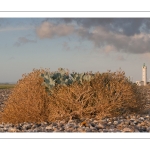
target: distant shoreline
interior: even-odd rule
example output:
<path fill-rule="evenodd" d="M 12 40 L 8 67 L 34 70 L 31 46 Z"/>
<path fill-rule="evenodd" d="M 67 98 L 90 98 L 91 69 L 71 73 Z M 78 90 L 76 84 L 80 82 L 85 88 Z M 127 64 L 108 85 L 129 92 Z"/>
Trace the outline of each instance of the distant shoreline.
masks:
<path fill-rule="evenodd" d="M 18 82 L 0 82 L 0 84 L 16 84 Z"/>
<path fill-rule="evenodd" d="M 4 83 L 0 83 L 0 89 L 8 89 L 15 88 L 13 87 L 17 84 Z"/>

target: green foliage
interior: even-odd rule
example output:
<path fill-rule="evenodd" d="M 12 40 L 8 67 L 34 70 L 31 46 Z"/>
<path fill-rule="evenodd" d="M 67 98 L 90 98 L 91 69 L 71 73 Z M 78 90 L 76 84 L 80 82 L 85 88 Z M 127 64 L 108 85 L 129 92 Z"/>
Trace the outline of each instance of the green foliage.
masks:
<path fill-rule="evenodd" d="M 78 82 L 79 84 L 83 84 L 84 81 L 88 81 L 89 83 L 93 78 L 94 80 L 94 74 L 90 73 L 80 73 L 82 74 L 74 72 L 70 74 L 69 75 L 69 71 L 62 68 L 58 68 L 58 71 L 54 72 L 46 71 L 40 75 L 44 80 L 45 81 L 41 84 L 44 85 L 50 92 L 51 90 L 51 89 L 57 85 L 67 86 L 73 84 L 73 82 Z"/>

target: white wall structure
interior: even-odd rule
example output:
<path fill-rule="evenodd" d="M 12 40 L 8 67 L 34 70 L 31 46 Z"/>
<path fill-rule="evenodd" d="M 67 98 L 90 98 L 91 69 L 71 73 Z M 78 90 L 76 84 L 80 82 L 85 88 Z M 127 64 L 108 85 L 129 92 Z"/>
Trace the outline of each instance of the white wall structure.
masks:
<path fill-rule="evenodd" d="M 142 81 L 136 81 L 136 83 L 139 87 L 140 86 L 144 85 L 144 82 Z"/>
<path fill-rule="evenodd" d="M 144 83 L 144 87 L 147 83 L 147 68 L 144 62 L 142 69 L 142 80 Z"/>

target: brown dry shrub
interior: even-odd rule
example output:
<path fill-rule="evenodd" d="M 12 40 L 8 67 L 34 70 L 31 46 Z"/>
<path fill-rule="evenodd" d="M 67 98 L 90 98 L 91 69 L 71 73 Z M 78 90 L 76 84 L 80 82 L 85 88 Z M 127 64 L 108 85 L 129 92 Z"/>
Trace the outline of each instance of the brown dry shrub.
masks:
<path fill-rule="evenodd" d="M 118 72 L 110 73 L 110 72 L 97 75 L 91 83 L 92 88 L 98 100 L 97 106 L 95 110 L 97 114 L 97 118 L 105 117 L 106 116 L 111 117 L 115 116 L 124 115 L 131 113 L 142 113 L 143 110 L 147 101 L 146 93 L 142 87 L 140 87 L 133 83 L 128 80 L 128 78 L 126 78 L 125 73 L 122 71 L 116 71 Z"/>
<path fill-rule="evenodd" d="M 31 73 L 25 76 L 19 81 L 10 97 L 9 97 L 3 112 L 1 114 L 1 121 L 6 122 L 12 123 L 31 122 L 53 121 L 72 118 L 87 118 L 95 117 L 99 119 L 103 117 L 110 117 L 117 116 L 125 114 L 134 113 L 140 113 L 144 109 L 147 99 L 143 90 L 143 88 L 139 87 L 128 80 L 125 76 L 124 72 L 120 71 L 113 73 L 110 72 L 101 74 L 99 73 L 95 74 L 95 78 L 90 82 L 85 82 L 82 85 L 75 82 L 71 85 L 66 87 L 58 85 L 52 90 L 50 96 L 46 91 L 44 86 L 41 86 L 43 79 L 39 77 L 39 73 L 46 70 L 35 70 Z"/>
<path fill-rule="evenodd" d="M 130 113 L 142 113 L 143 110 L 145 106 L 147 99 L 145 95 L 145 93 L 142 88 L 134 84 L 127 79 L 123 71 L 117 71 L 119 72 L 111 73 L 105 73 L 101 74 L 97 73 L 95 77 L 90 83 L 85 81 L 83 85 L 82 85 L 75 83 L 70 86 L 65 87 L 59 86 L 54 88 L 53 93 L 50 97 L 50 100 L 49 111 L 51 111 L 50 115 L 48 120 L 51 121 L 68 117 L 74 117 L 74 115 L 78 118 L 83 118 L 81 117 L 88 118 L 95 117 L 101 119 L 99 118 L 106 117 L 110 117 L 129 114 Z M 56 110 L 56 107 L 58 111 L 54 111 Z"/>
<path fill-rule="evenodd" d="M 150 85 L 148 84 L 145 86 L 140 86 L 140 88 L 141 88 L 143 92 L 141 93 L 147 93 L 145 94 L 147 98 L 146 105 L 145 103 L 144 108 L 142 112 L 148 114 L 150 113 Z"/>
<path fill-rule="evenodd" d="M 44 87 L 40 85 L 43 81 L 43 79 L 39 77 L 39 75 L 43 70 L 32 70 L 34 71 L 28 74 L 24 74 L 22 79 L 20 80 L 19 80 L 12 93 L 9 97 L 5 106 L 3 112 L 1 112 L 1 122 L 3 122 L 8 123 L 6 122 L 12 123 L 31 122 L 37 122 L 46 121 L 47 117 L 47 107 L 49 103 L 48 95 L 47 94 Z"/>
<path fill-rule="evenodd" d="M 82 85 L 81 85 L 77 83 L 73 83 L 72 85 L 66 87 L 62 86 L 56 86 L 53 91 L 50 97 L 49 112 L 50 112 L 49 115 L 48 121 L 53 121 L 57 119 L 58 120 L 63 119 L 74 118 L 79 119 L 86 116 L 85 111 L 86 113 L 88 106 L 91 110 L 90 106 L 93 104 L 94 104 L 94 100 L 92 98 L 92 90 L 89 84 L 90 83 L 85 83 Z M 88 117 L 90 117 L 89 115 Z"/>

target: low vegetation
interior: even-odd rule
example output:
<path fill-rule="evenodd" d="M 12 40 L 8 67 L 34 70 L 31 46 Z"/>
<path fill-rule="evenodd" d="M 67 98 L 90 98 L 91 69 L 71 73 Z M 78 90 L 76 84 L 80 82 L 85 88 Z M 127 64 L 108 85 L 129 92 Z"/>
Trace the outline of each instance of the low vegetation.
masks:
<path fill-rule="evenodd" d="M 0 89 L 10 89 L 14 88 L 15 84 L 0 84 Z"/>
<path fill-rule="evenodd" d="M 95 73 L 93 80 L 83 80 L 82 84 L 76 81 L 66 86 L 59 84 L 55 84 L 55 86 L 49 90 L 43 83 L 46 81 L 39 74 L 45 74 L 46 70 L 42 69 L 35 69 L 30 74 L 24 74 L 22 79 L 18 81 L 14 88 L 12 93 L 8 99 L 4 109 L 0 114 L 0 122 L 10 123 L 14 124 L 24 122 L 40 122 L 47 121 L 47 122 L 65 119 L 67 120 L 71 118 L 74 119 L 89 118 L 93 117 L 99 119 L 106 117 L 110 117 L 124 115 L 132 113 L 141 113 L 145 108 L 146 102 L 147 104 L 147 99 L 144 88 L 142 88 L 131 82 L 126 77 L 124 72 L 122 71 L 102 73 Z"/>

